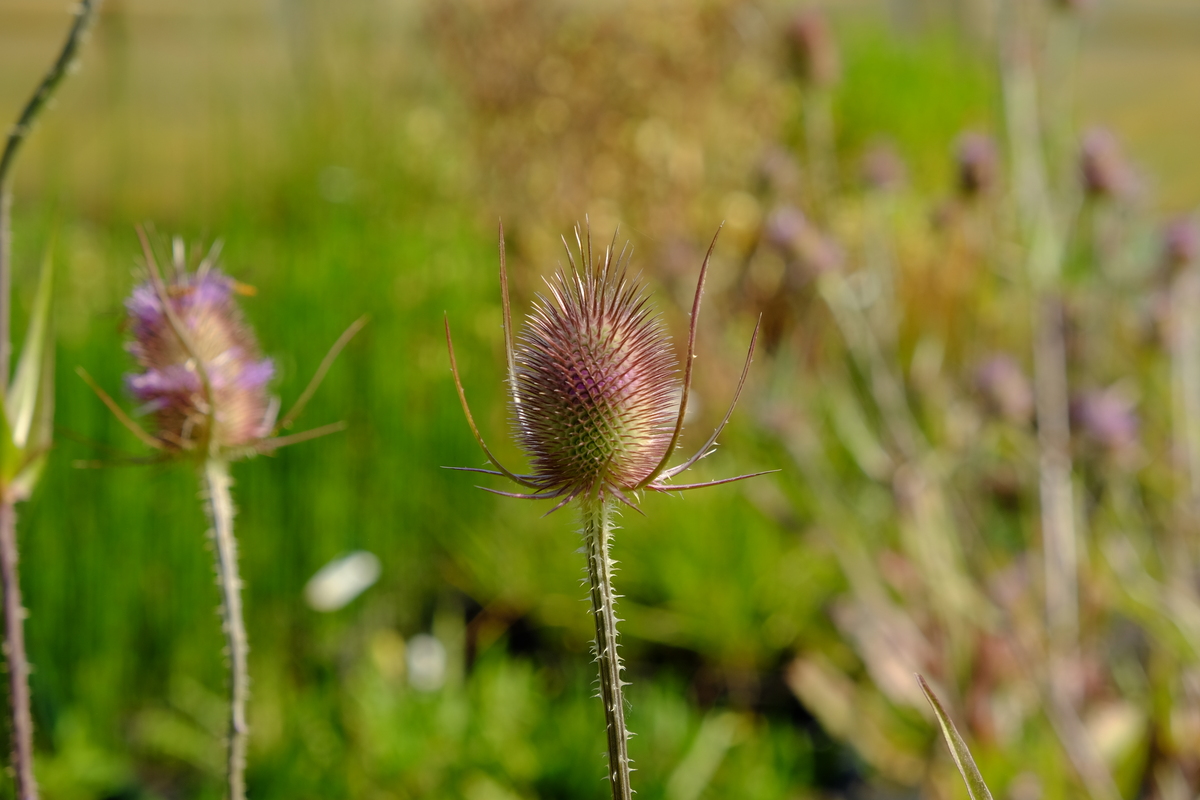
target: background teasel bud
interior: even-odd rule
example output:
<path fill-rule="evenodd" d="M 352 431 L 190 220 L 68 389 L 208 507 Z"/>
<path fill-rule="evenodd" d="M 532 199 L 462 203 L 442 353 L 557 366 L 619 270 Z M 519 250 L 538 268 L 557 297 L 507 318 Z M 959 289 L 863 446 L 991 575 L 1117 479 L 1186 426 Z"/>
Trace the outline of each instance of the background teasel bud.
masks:
<path fill-rule="evenodd" d="M 985 133 L 972 131 L 961 134 L 956 145 L 956 157 L 959 195 L 967 199 L 972 199 L 989 193 L 994 190 L 999 178 L 999 158 L 995 141 Z"/>
<path fill-rule="evenodd" d="M 827 88 L 836 84 L 840 76 L 840 59 L 836 42 L 823 14 L 814 9 L 804 9 L 795 14 L 787 28 L 787 39 L 793 67 L 801 80 L 814 87 Z"/>
<path fill-rule="evenodd" d="M 166 309 L 153 279 L 136 287 L 126 304 L 133 338 L 127 347 L 144 371 L 127 376 L 127 389 L 155 415 L 158 436 L 169 449 L 184 450 L 200 448 L 199 455 L 206 456 L 210 450 L 224 454 L 246 448 L 272 433 L 277 406 L 266 387 L 274 372 L 273 362 L 262 357 L 253 331 L 245 321 L 233 297 L 238 285 L 229 277 L 205 264 L 194 273 L 178 268 L 164 288 L 170 306 Z"/>
<path fill-rule="evenodd" d="M 1102 128 L 1093 128 L 1085 133 L 1080 145 L 1079 168 L 1084 190 L 1089 197 L 1096 199 L 1119 199 L 1128 196 L 1135 188 L 1135 179 L 1132 169 L 1126 160 L 1117 137 L 1109 130 Z"/>
<path fill-rule="evenodd" d="M 906 165 L 894 146 L 889 142 L 884 141 L 873 144 L 863 156 L 860 168 L 863 184 L 869 190 L 881 192 L 893 192 L 898 190 L 906 183 L 907 177 Z"/>
<path fill-rule="evenodd" d="M 1032 420 L 1034 408 L 1034 392 L 1029 380 L 1015 359 L 1008 354 L 996 354 L 985 361 L 975 370 L 974 381 L 975 389 L 990 412 L 1010 422 L 1023 425 Z"/>
<path fill-rule="evenodd" d="M 1173 270 L 1185 268 L 1200 260 L 1200 225 L 1193 217 L 1182 217 L 1171 222 L 1163 231 L 1163 258 L 1168 268 Z"/>
<path fill-rule="evenodd" d="M 844 260 L 844 253 L 835 241 L 821 232 L 800 210 L 792 206 L 780 206 L 769 214 L 763 228 L 763 240 L 772 247 L 777 249 L 787 262 L 790 281 L 797 286 L 803 285 L 824 274 L 840 268 Z"/>
<path fill-rule="evenodd" d="M 1140 430 L 1140 420 L 1135 409 L 1135 402 L 1121 391 L 1120 387 L 1115 386 L 1105 389 L 1086 392 L 1073 399 L 1070 408 L 1071 421 L 1087 440 L 1109 454 L 1118 455 L 1128 454 L 1138 445 Z"/>

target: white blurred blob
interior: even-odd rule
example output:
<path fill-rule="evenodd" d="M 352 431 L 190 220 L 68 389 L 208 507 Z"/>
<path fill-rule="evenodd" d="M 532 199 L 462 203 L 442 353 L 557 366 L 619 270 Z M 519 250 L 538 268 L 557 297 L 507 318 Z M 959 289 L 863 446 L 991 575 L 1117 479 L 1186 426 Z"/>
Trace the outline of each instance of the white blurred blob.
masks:
<path fill-rule="evenodd" d="M 370 552 L 359 550 L 333 560 L 321 568 L 308 582 L 304 591 L 305 599 L 310 607 L 320 612 L 330 612 L 343 608 L 376 582 L 381 572 L 381 564 L 378 558 Z"/>
<path fill-rule="evenodd" d="M 447 654 L 444 645 L 434 636 L 427 634 L 417 634 L 408 641 L 406 651 L 409 682 L 412 687 L 420 691 L 431 692 L 441 688 L 446 679 Z"/>

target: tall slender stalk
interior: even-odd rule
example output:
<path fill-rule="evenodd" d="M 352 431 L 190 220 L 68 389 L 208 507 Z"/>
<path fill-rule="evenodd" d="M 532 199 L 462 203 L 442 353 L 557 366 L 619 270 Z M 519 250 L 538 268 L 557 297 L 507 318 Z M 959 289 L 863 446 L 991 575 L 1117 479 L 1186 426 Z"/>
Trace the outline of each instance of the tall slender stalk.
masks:
<path fill-rule="evenodd" d="M 38 800 L 38 790 L 33 768 L 33 728 L 28 677 L 30 671 L 23 634 L 23 623 L 26 613 L 21 601 L 15 521 L 15 503 L 19 498 L 5 486 L 0 502 L 0 582 L 2 586 L 4 610 L 4 643 L 9 672 L 13 759 L 18 800 Z M 0 400 L 8 393 L 12 350 L 11 327 L 11 226 L 12 196 L 10 190 L 12 170 L 18 152 L 39 116 L 69 71 L 101 0 L 82 0 L 76 11 L 76 18 L 59 54 L 22 110 L 18 120 L 8 133 L 0 159 Z"/>
<path fill-rule="evenodd" d="M 36 120 L 68 73 L 100 4 L 100 0 L 82 0 L 75 12 L 76 18 L 59 55 L 23 109 L 20 116 L 8 135 L 3 152 L 0 156 L 0 383 L 3 387 L 7 387 L 11 354 L 10 308 L 11 271 L 10 250 L 10 229 L 11 199 L 8 191 L 12 166 L 18 151 L 31 130 Z"/>
<path fill-rule="evenodd" d="M 0 580 L 2 584 L 4 607 L 4 628 L 8 666 L 10 699 L 12 708 L 13 734 L 12 748 L 18 800 L 37 800 L 38 791 L 33 769 L 33 730 L 28 679 L 30 669 L 26 654 L 23 633 L 24 609 L 22 605 L 17 563 L 18 559 L 15 524 L 15 503 L 5 498 L 0 504 Z"/>
<path fill-rule="evenodd" d="M 604 705 L 606 718 L 610 783 L 614 800 L 631 800 L 630 765 L 628 754 L 628 731 L 626 726 L 621 674 L 622 667 L 618 651 L 615 605 L 616 595 L 612 587 L 613 562 L 609 553 L 612 525 L 612 500 L 603 494 L 598 498 L 589 499 L 581 504 L 583 516 L 583 534 L 585 538 L 592 607 L 596 630 L 595 650 L 600 674 L 600 695 Z"/>
<path fill-rule="evenodd" d="M 248 731 L 246 708 L 249 691 L 248 658 L 249 647 L 243 619 L 241 600 L 241 583 L 238 572 L 236 542 L 233 529 L 234 507 L 230 491 L 232 484 L 228 462 L 218 457 L 210 457 L 205 463 L 202 477 L 212 526 L 211 533 L 215 551 L 215 566 L 222 599 L 221 607 L 230 663 L 230 724 L 227 744 L 228 752 L 228 800 L 245 800 L 244 777 Z"/>

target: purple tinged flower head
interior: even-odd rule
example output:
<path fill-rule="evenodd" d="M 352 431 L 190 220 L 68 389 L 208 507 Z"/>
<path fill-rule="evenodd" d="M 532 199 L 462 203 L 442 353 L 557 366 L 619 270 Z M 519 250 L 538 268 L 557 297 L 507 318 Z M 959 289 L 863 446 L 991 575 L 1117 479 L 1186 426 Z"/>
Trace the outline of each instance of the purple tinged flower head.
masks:
<path fill-rule="evenodd" d="M 669 335 L 661 319 L 650 306 L 643 286 L 626 276 L 626 262 L 609 250 L 598 264 L 559 270 L 547 283 L 548 293 L 539 297 L 516 342 L 514 412 L 517 439 L 530 458 L 535 481 L 546 489 L 562 489 L 589 495 L 607 486 L 631 490 L 654 471 L 670 447 L 683 385 Z"/>
<path fill-rule="evenodd" d="M 1034 408 L 1034 392 L 1029 380 L 1017 361 L 1009 354 L 995 354 L 977 367 L 974 378 L 976 390 L 990 412 L 1010 422 L 1017 424 L 1026 424 L 1032 419 Z"/>
<path fill-rule="evenodd" d="M 861 162 L 861 174 L 864 185 L 870 190 L 882 192 L 896 191 L 903 186 L 907 178 L 907 170 L 903 160 L 893 145 L 888 142 L 877 142 L 866 151 Z"/>
<path fill-rule="evenodd" d="M 452 374 L 469 427 L 493 469 L 451 468 L 506 477 L 531 493 L 491 492 L 517 498 L 559 500 L 553 511 L 576 499 L 586 506 L 614 499 L 636 508 L 633 499 L 640 490 L 669 492 L 701 488 L 746 479 L 764 472 L 691 484 L 671 482 L 711 452 L 733 412 L 747 376 L 759 330 L 756 326 L 730 409 L 704 445 L 679 466 L 667 467 L 679 441 L 687 410 L 701 297 L 716 238 L 702 263 L 693 304 L 685 359 L 681 370 L 664 323 L 650 305 L 643 284 L 627 276 L 628 246 L 618 254 L 610 247 L 594 261 L 590 239 L 577 226 L 578 261 L 568 247 L 569 268 L 562 268 L 546 282 L 547 291 L 538 297 L 520 335 L 513 339 L 502 226 L 500 230 L 500 270 L 511 403 L 516 439 L 529 458 L 530 472 L 522 475 L 505 468 L 486 445 L 472 415 L 458 371 L 448 319 L 444 322 Z"/>
<path fill-rule="evenodd" d="M 1189 266 L 1200 260 L 1200 225 L 1193 217 L 1182 217 L 1171 222 L 1163 232 L 1163 251 L 1164 259 L 1170 269 L 1181 269 Z"/>
<path fill-rule="evenodd" d="M 1128 453 L 1137 445 L 1140 429 L 1140 421 L 1132 401 L 1115 386 L 1107 389 L 1087 392 L 1075 398 L 1071 405 L 1071 420 L 1090 441 L 1109 453 L 1118 454 Z"/>
<path fill-rule="evenodd" d="M 787 26 L 787 38 L 793 66 L 800 78 L 811 86 L 819 88 L 832 87 L 840 77 L 840 57 L 836 41 L 823 14 L 816 9 L 806 8 L 796 13 Z"/>
<path fill-rule="evenodd" d="M 763 240 L 777 250 L 786 260 L 796 282 L 801 284 L 840 268 L 844 260 L 844 254 L 836 242 L 824 234 L 798 209 L 792 206 L 785 205 L 772 210 L 765 222 L 763 230 Z"/>
<path fill-rule="evenodd" d="M 999 181 L 1000 163 L 997 147 L 993 138 L 985 133 L 970 130 L 960 136 L 956 145 L 956 157 L 959 194 L 965 198 L 971 199 L 990 193 Z"/>
<path fill-rule="evenodd" d="M 1103 128 L 1093 128 L 1085 133 L 1080 145 L 1079 168 L 1084 190 L 1091 198 L 1122 199 L 1135 192 L 1137 180 L 1132 168 L 1125 157 L 1119 140 L 1111 131 Z"/>
<path fill-rule="evenodd" d="M 275 371 L 271 360 L 263 358 L 256 339 L 234 299 L 235 281 L 215 269 L 203 268 L 195 273 L 179 269 L 160 287 L 152 279 L 136 287 L 126 303 L 132 339 L 127 347 L 142 371 L 126 376 L 127 389 L 155 416 L 158 439 L 169 449 L 180 451 L 200 448 L 203 456 L 213 452 L 229 456 L 247 448 L 272 433 L 276 405 L 266 388 Z"/>

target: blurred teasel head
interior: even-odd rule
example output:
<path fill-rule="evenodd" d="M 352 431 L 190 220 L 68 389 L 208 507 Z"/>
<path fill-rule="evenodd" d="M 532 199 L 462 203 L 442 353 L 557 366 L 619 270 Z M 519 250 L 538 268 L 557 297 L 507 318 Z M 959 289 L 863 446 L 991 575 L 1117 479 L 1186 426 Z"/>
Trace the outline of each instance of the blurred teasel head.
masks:
<path fill-rule="evenodd" d="M 794 15 L 787 27 L 787 41 L 793 67 L 799 78 L 813 88 L 828 88 L 836 84 L 840 76 L 840 58 L 836 41 L 823 14 L 815 9 L 807 8 L 801 10 Z"/>
<path fill-rule="evenodd" d="M 1177 219 L 1168 224 L 1163 233 L 1163 259 L 1168 269 L 1173 271 L 1185 269 L 1196 263 L 1200 258 L 1200 226 L 1195 218 L 1189 216 Z"/>
<path fill-rule="evenodd" d="M 969 200 L 988 194 L 993 191 L 999 180 L 1000 165 L 998 152 L 994 138 L 984 133 L 973 130 L 960 135 L 956 145 L 956 156 L 958 191 L 960 196 Z"/>
<path fill-rule="evenodd" d="M 125 304 L 132 338 L 127 347 L 141 370 L 126 377 L 127 389 L 155 419 L 156 437 L 168 451 L 195 451 L 201 458 L 216 454 L 227 456 L 246 450 L 273 432 L 278 405 L 266 386 L 274 374 L 273 361 L 262 356 L 256 337 L 238 307 L 235 294 L 249 291 L 213 266 L 214 252 L 192 272 L 184 264 L 182 242 L 176 241 L 175 270 L 164 280 L 151 263 L 149 278 L 135 288 Z"/>
<path fill-rule="evenodd" d="M 1136 177 L 1122 150 L 1119 140 L 1111 131 L 1103 128 L 1093 128 L 1085 133 L 1080 145 L 1079 165 L 1080 175 L 1085 193 L 1090 199 L 1125 199 L 1136 190 Z"/>
<path fill-rule="evenodd" d="M 1011 355 L 1001 353 L 991 356 L 976 368 L 974 378 L 975 389 L 989 412 L 1014 424 L 1023 425 L 1032 421 L 1035 401 L 1033 387 L 1019 364 Z"/>
<path fill-rule="evenodd" d="M 1139 441 L 1140 420 L 1136 410 L 1136 401 L 1125 393 L 1119 384 L 1105 389 L 1085 392 L 1073 398 L 1070 406 L 1071 424 L 1089 443 L 1112 455 L 1127 455 L 1135 449 Z"/>
<path fill-rule="evenodd" d="M 576 498 L 588 503 L 608 496 L 633 505 L 627 494 L 644 489 L 663 491 L 697 488 L 751 476 L 691 485 L 673 485 L 666 482 L 709 453 L 733 409 L 698 453 L 679 467 L 666 468 L 677 445 L 686 411 L 695 341 L 695 324 L 711 249 L 706 256 L 692 310 L 687 359 L 681 371 L 662 317 L 651 306 L 644 285 L 628 275 L 629 245 L 618 253 L 611 245 L 594 261 L 589 233 L 586 243 L 577 227 L 578 261 L 568 246 L 568 264 L 546 281 L 546 293 L 539 295 L 520 335 L 513 340 L 501 232 L 501 270 L 511 403 L 516 439 L 530 460 L 531 474 L 518 475 L 501 466 L 484 444 L 466 404 L 447 324 L 446 331 L 456 385 L 471 428 L 494 470 L 466 470 L 506 476 L 533 492 L 529 494 L 497 493 L 527 499 L 560 499 L 559 507 Z M 757 327 L 733 402 L 743 386 L 757 336 Z"/>
<path fill-rule="evenodd" d="M 779 252 L 788 264 L 789 279 L 794 286 L 801 286 L 825 274 L 841 268 L 844 261 L 844 252 L 835 240 L 825 234 L 794 206 L 784 205 L 773 209 L 768 215 L 763 227 L 762 238 L 765 243 Z"/>
<path fill-rule="evenodd" d="M 864 153 L 860 167 L 863 184 L 869 190 L 879 192 L 893 192 L 898 190 L 905 184 L 907 177 L 906 165 L 895 147 L 888 142 L 877 142 Z"/>

